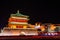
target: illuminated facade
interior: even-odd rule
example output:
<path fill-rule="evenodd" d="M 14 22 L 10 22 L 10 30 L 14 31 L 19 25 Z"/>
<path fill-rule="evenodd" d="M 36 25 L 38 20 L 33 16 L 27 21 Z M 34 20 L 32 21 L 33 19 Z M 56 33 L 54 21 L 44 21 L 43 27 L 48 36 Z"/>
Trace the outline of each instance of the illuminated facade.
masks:
<path fill-rule="evenodd" d="M 1 36 L 6 36 L 6 35 L 10 36 L 14 36 L 25 35 L 38 35 L 38 33 L 37 29 L 34 29 L 34 25 L 28 24 L 28 19 L 29 21 L 28 17 L 30 16 L 22 15 L 23 14 L 19 13 L 19 9 L 16 14 L 11 14 L 11 15 L 8 22 L 8 27 L 4 27 L 0 35 Z"/>
<path fill-rule="evenodd" d="M 28 24 L 28 19 L 29 21 L 28 17 L 30 16 L 22 15 L 23 14 L 19 13 L 19 9 L 16 14 L 11 14 L 11 15 L 8 22 L 8 27 L 11 28 L 27 28 Z"/>
<path fill-rule="evenodd" d="M 32 24 L 28 24 L 28 21 L 29 19 L 28 18 L 29 16 L 26 15 L 23 15 L 21 13 L 19 13 L 19 9 L 16 14 L 11 14 L 9 20 L 8 20 L 8 27 L 4 27 L 4 29 L 1 32 L 0 36 L 2 36 L 3 35 L 4 36 L 4 35 L 12 36 L 13 35 L 14 36 L 15 35 L 15 36 L 18 35 L 19 37 L 20 35 L 40 35 L 41 36 L 41 35 L 53 35 L 54 34 L 57 35 L 56 33 L 54 33 L 55 32 L 59 31 L 60 32 L 60 27 L 59 27 L 60 25 L 59 26 L 56 26 L 56 24 L 55 25 L 54 24 L 48 23 L 47 24 L 41 24 L 40 22 L 35 23 L 35 25 L 32 25 Z M 51 33 L 51 32 L 53 32 Z M 59 28 L 58 27 L 59 27 Z M 59 29 L 59 30 L 58 30 Z M 46 33 L 45 32 L 46 32 Z M 41 34 L 42 33 L 42 34 Z M 52 33 L 53 33 L 53 34 Z"/>

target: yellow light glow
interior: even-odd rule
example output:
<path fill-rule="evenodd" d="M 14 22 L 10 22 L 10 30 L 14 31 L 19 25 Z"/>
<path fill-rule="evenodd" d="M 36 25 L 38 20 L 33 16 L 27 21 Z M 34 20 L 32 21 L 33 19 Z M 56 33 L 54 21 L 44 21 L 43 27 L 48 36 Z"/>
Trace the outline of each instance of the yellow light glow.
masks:
<path fill-rule="evenodd" d="M 53 30 L 55 30 L 56 27 L 53 25 L 51 25 L 50 29 Z"/>
<path fill-rule="evenodd" d="M 16 27 L 16 25 L 13 25 L 10 27 L 15 29 Z"/>
<path fill-rule="evenodd" d="M 45 27 L 43 26 L 42 25 L 40 29 L 42 30 L 40 31 L 45 31 Z"/>
<path fill-rule="evenodd" d="M 28 27 L 27 26 L 23 26 L 24 29 Z"/>
<path fill-rule="evenodd" d="M 45 31 L 45 28 L 42 28 L 41 31 Z"/>
<path fill-rule="evenodd" d="M 54 30 L 54 27 L 49 28 L 52 30 Z"/>

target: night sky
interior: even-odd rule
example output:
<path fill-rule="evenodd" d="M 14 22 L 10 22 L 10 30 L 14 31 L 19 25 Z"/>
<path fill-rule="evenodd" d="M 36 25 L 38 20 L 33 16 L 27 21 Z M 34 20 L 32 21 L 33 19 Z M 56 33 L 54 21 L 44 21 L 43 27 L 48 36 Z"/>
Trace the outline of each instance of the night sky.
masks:
<path fill-rule="evenodd" d="M 22 14 L 30 16 L 30 18 L 29 23 L 34 24 L 36 22 L 49 23 L 60 23 L 60 12 L 58 7 L 57 6 L 56 1 L 45 1 L 47 0 L 43 1 L 44 0 L 38 1 L 35 0 L 31 1 L 28 0 L 27 2 L 26 0 L 24 1 L 20 0 L 22 1 L 11 1 L 7 0 L 9 1 L 0 1 L 0 27 L 6 26 L 8 24 L 8 20 L 10 16 L 10 14 L 14 13 L 14 14 L 18 11 L 16 10 L 20 10 L 20 11 Z"/>

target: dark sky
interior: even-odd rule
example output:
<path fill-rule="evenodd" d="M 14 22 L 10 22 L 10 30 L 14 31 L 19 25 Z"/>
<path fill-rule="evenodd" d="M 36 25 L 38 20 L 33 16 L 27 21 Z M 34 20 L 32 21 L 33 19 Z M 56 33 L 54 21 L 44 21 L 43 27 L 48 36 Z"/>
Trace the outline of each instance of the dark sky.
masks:
<path fill-rule="evenodd" d="M 30 21 L 28 22 L 34 24 L 36 22 L 49 23 L 60 23 L 60 12 L 58 7 L 57 6 L 56 1 L 45 1 L 47 0 L 43 1 L 44 0 L 38 1 L 35 0 L 31 1 L 28 0 L 27 2 L 26 0 L 24 1 L 20 0 L 22 1 L 11 1 L 7 0 L 9 1 L 0 1 L 0 26 L 7 26 L 5 25 L 9 22 L 7 22 L 9 17 L 11 13 L 16 13 L 17 10 L 20 10 L 21 13 L 27 15 L 31 16 L 30 17 Z"/>

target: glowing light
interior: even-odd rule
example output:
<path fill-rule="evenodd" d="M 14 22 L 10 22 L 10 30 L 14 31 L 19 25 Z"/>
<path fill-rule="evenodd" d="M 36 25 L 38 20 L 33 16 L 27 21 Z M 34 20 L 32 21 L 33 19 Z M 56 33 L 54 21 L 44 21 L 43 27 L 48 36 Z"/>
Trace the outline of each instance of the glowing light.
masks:
<path fill-rule="evenodd" d="M 10 27 L 15 29 L 16 27 L 16 25 L 13 25 Z"/>
<path fill-rule="evenodd" d="M 38 22 L 36 23 L 35 24 L 35 28 L 39 29 L 40 27 L 40 23 Z"/>
<path fill-rule="evenodd" d="M 40 29 L 42 30 L 40 31 L 45 31 L 45 27 L 43 26 L 42 25 Z"/>
<path fill-rule="evenodd" d="M 28 27 L 27 26 L 23 26 L 24 29 Z"/>
<path fill-rule="evenodd" d="M 55 30 L 56 27 L 53 25 L 51 25 L 50 29 L 53 30 Z"/>

